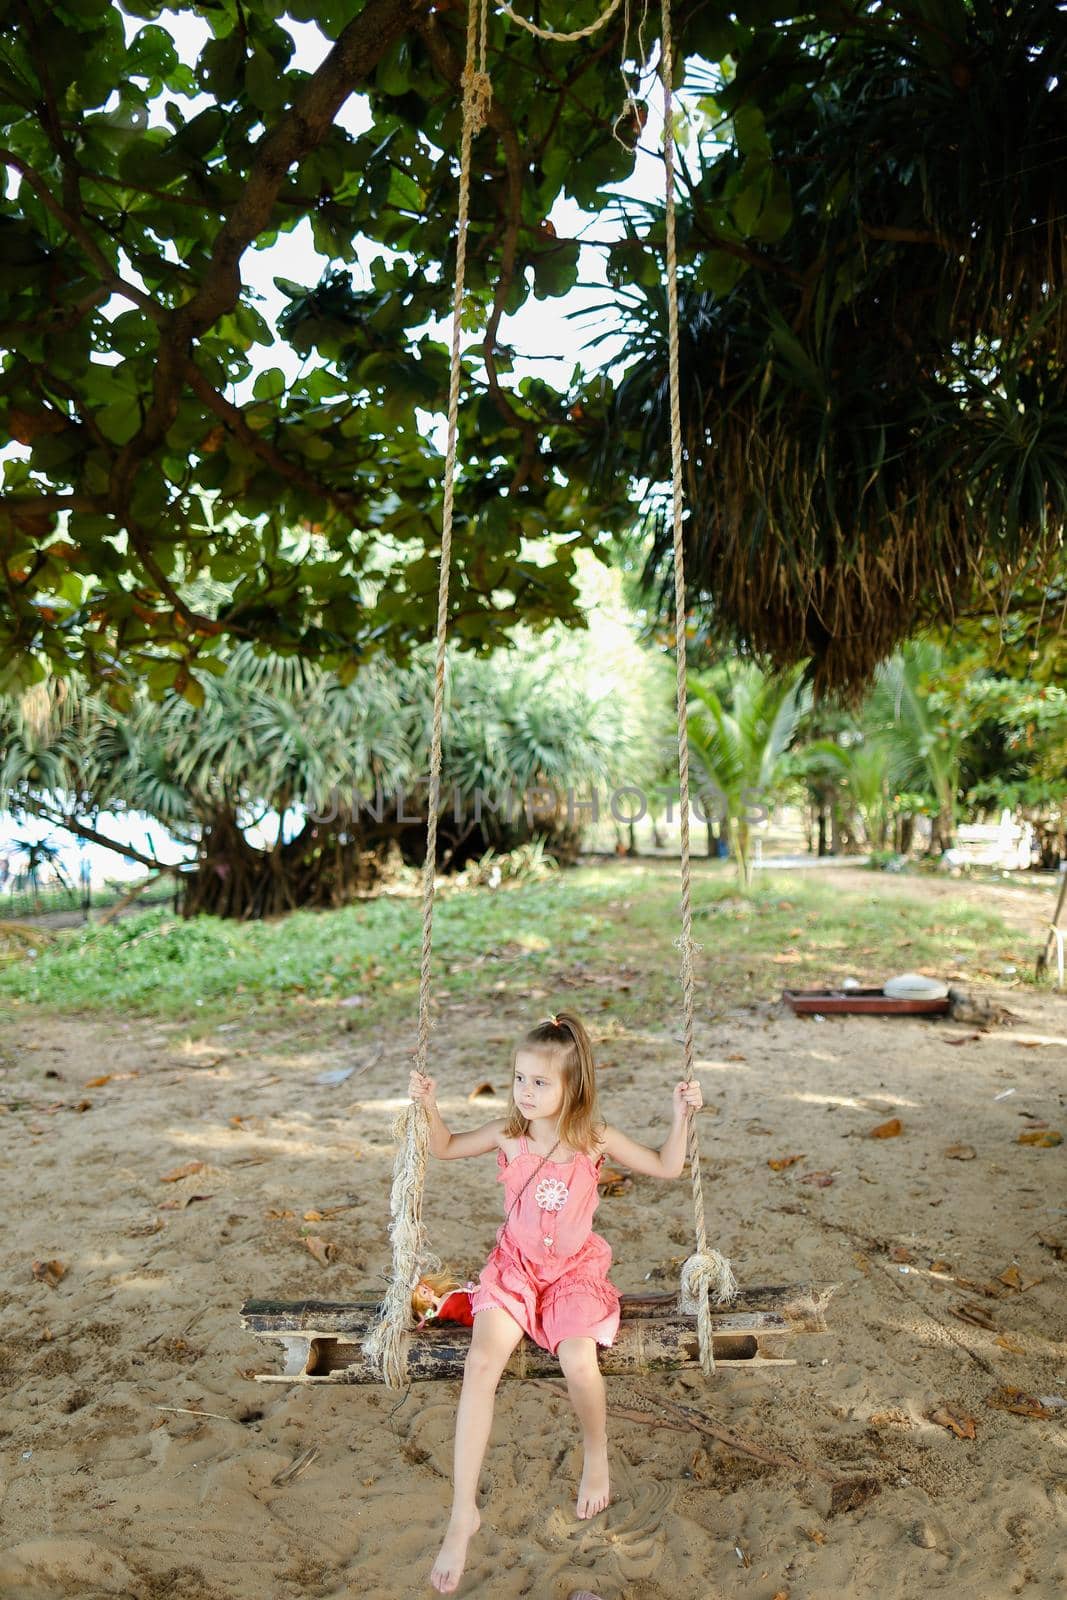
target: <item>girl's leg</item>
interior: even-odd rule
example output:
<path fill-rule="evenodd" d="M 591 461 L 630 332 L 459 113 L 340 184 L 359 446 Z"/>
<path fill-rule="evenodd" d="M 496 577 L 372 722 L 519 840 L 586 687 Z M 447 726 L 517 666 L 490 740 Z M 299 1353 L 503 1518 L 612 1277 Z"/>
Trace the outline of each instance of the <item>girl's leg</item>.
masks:
<path fill-rule="evenodd" d="M 596 1354 L 596 1340 L 590 1337 L 573 1337 L 559 1341 L 556 1354 L 567 1380 L 569 1393 L 583 1431 L 584 1467 L 576 1507 L 578 1517 L 584 1519 L 594 1516 L 606 1508 L 610 1500 L 606 1423 L 606 1400 L 605 1389 Z"/>
<path fill-rule="evenodd" d="M 454 1450 L 453 1504 L 449 1525 L 429 1581 L 440 1593 L 455 1590 L 463 1571 L 469 1539 L 481 1524 L 476 1501 L 478 1482 L 492 1425 L 495 1393 L 505 1365 L 524 1334 L 518 1323 L 503 1308 L 488 1308 L 475 1314 L 457 1414 Z"/>

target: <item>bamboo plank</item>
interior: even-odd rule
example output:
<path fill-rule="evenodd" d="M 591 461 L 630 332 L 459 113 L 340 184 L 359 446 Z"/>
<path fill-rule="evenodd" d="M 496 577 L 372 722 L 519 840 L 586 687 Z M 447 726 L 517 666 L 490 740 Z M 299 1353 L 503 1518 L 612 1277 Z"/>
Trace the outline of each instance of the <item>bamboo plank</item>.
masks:
<path fill-rule="evenodd" d="M 378 1301 L 370 1295 L 347 1302 L 248 1300 L 242 1308 L 242 1325 L 258 1339 L 281 1344 L 284 1361 L 282 1373 L 255 1373 L 256 1382 L 297 1383 L 374 1383 L 381 1380 L 363 1359 L 362 1342 L 378 1316 Z M 712 1312 L 713 1348 L 717 1367 L 794 1366 L 796 1362 L 778 1355 L 780 1341 L 798 1332 L 825 1332 L 823 1311 L 837 1285 L 759 1287 L 746 1291 L 741 1300 L 749 1308 Z M 675 1294 L 621 1296 L 619 1331 L 613 1346 L 598 1349 L 601 1370 L 607 1374 L 635 1374 L 700 1367 L 696 1318 L 678 1313 Z M 461 1377 L 470 1341 L 471 1329 L 448 1323 L 410 1330 L 407 1369 L 412 1382 Z M 505 1376 L 552 1376 L 559 1372 L 558 1359 L 524 1337 L 505 1369 Z"/>
<path fill-rule="evenodd" d="M 241 1308 L 242 1325 L 252 1332 L 282 1329 L 297 1331 L 315 1325 L 318 1329 L 340 1333 L 358 1330 L 361 1334 L 378 1314 L 380 1299 L 375 1295 L 363 1294 L 342 1302 L 309 1299 L 286 1302 L 270 1298 L 249 1298 Z M 760 1311 L 774 1312 L 800 1324 L 797 1331 L 825 1332 L 825 1324 L 821 1314 L 839 1284 L 805 1282 L 783 1285 L 743 1286 L 729 1308 L 729 1314 Z M 669 1318 L 678 1314 L 678 1293 L 639 1292 L 620 1295 L 620 1316 L 623 1321 L 634 1318 Z"/>

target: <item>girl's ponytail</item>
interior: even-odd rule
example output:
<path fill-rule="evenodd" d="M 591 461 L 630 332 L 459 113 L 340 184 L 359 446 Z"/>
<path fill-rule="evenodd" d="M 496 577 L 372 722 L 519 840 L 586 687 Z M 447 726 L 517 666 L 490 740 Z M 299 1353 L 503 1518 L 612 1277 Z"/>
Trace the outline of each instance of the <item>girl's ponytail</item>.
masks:
<path fill-rule="evenodd" d="M 573 1044 L 576 1071 L 576 1086 L 583 1105 L 595 1104 L 596 1094 L 595 1061 L 592 1044 L 585 1026 L 576 1015 L 561 1011 L 553 1017 L 553 1021 L 559 1033 Z"/>

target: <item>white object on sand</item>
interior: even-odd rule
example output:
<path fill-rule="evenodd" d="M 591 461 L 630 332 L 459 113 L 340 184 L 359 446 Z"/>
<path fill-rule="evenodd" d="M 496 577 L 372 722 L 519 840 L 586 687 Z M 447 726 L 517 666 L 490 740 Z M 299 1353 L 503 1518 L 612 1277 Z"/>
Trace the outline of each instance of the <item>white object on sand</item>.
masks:
<path fill-rule="evenodd" d="M 946 998 L 948 994 L 948 986 L 939 980 L 929 978 L 917 973 L 905 973 L 887 980 L 883 987 L 883 993 L 886 997 L 904 999 L 939 999 Z"/>

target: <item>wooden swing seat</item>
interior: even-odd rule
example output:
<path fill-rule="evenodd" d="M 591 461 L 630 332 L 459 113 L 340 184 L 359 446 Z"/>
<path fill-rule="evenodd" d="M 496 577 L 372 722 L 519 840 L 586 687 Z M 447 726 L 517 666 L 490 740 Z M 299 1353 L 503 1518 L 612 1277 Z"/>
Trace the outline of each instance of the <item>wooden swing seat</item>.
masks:
<path fill-rule="evenodd" d="M 242 1326 L 258 1339 L 282 1345 L 283 1371 L 254 1373 L 257 1383 L 378 1383 L 382 1378 L 365 1360 L 361 1343 L 378 1321 L 381 1300 L 370 1294 L 345 1302 L 248 1299 L 241 1308 Z M 781 1341 L 797 1333 L 825 1333 L 824 1309 L 838 1284 L 747 1287 L 727 1311 L 712 1310 L 713 1350 L 717 1368 L 786 1367 L 797 1363 L 778 1354 Z M 607 1374 L 632 1374 L 700 1367 L 696 1316 L 680 1313 L 675 1293 L 621 1295 L 620 1325 L 614 1345 L 598 1350 L 601 1370 Z M 407 1375 L 414 1381 L 461 1379 L 472 1330 L 459 1324 L 431 1324 L 410 1332 Z M 505 1377 L 556 1376 L 559 1360 L 524 1336 L 505 1369 Z"/>

